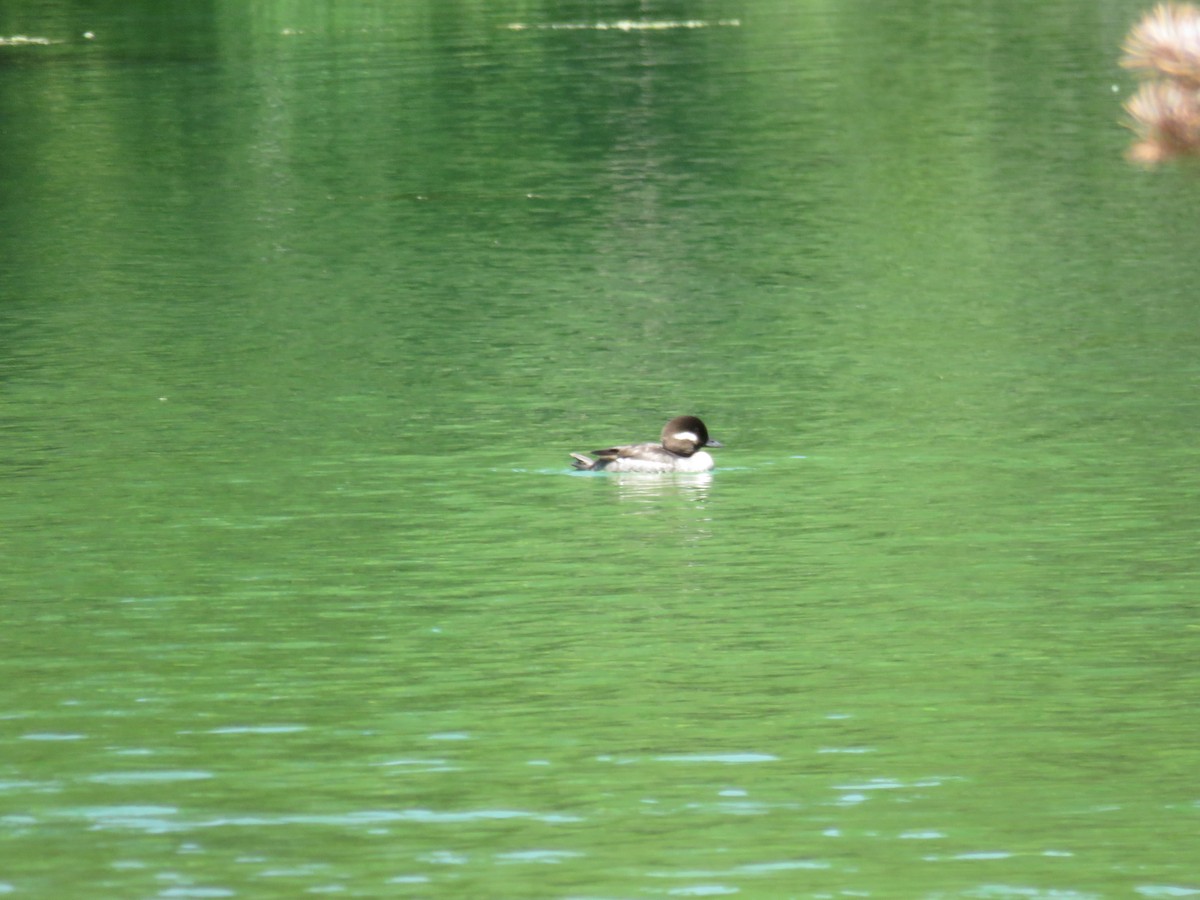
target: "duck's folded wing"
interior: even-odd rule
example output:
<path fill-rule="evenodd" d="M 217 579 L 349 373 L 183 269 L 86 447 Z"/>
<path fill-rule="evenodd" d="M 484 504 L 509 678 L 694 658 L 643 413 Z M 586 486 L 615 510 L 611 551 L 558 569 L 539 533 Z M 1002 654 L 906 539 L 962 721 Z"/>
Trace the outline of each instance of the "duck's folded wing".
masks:
<path fill-rule="evenodd" d="M 631 457 L 640 458 L 658 451 L 662 450 L 661 445 L 653 442 L 646 442 L 636 444 L 617 446 L 591 452 L 601 460 L 610 461 L 619 458 L 626 458 Z"/>

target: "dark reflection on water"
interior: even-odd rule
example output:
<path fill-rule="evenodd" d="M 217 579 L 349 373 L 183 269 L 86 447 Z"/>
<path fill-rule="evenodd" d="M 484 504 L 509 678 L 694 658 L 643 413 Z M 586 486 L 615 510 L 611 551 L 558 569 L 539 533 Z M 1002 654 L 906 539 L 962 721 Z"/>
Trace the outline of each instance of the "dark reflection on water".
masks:
<path fill-rule="evenodd" d="M 822 9 L 757 0 L 736 8 L 600 4 L 508 11 L 477 3 L 338 7 L 315 16 L 292 6 L 88 9 L 55 3 L 0 12 L 0 35 L 37 34 L 61 43 L 0 44 L 7 121 L 0 138 L 7 215 L 0 224 L 0 480 L 3 625 L 0 629 L 0 890 L 24 896 L 218 896 L 339 892 L 368 896 L 893 895 L 1081 897 L 1197 891 L 1188 824 L 1198 758 L 1191 724 L 1198 477 L 1194 201 L 1181 170 L 1148 175 L 1124 167 L 1117 104 L 1127 86 L 1114 64 L 1124 17 L 1075 7 Z M 565 454 L 601 434 L 632 434 L 681 410 L 699 411 L 726 444 L 711 475 L 665 477 L 572 475 Z"/>

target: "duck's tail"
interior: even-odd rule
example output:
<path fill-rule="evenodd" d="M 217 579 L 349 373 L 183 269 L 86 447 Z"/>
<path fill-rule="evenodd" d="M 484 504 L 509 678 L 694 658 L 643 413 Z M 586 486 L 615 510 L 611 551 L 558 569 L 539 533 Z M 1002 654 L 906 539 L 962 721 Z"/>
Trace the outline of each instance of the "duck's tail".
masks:
<path fill-rule="evenodd" d="M 570 455 L 572 458 L 572 466 L 577 470 L 589 471 L 593 469 L 596 461 L 582 454 L 572 452 Z"/>

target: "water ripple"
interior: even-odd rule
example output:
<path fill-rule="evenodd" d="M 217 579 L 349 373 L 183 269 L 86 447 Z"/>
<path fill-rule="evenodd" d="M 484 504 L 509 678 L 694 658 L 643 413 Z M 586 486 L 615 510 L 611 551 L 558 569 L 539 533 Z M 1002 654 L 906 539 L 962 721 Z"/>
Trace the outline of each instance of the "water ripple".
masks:
<path fill-rule="evenodd" d="M 778 757 L 770 754 L 754 753 L 730 753 L 728 754 L 695 754 L 667 755 L 655 757 L 655 761 L 665 762 L 741 764 L 778 761 Z"/>

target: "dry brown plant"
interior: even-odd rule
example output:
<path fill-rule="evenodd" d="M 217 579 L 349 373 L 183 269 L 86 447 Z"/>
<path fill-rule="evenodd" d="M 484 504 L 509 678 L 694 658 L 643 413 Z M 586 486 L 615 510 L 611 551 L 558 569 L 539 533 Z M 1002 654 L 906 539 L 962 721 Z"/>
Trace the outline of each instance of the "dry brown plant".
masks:
<path fill-rule="evenodd" d="M 1136 162 L 1154 164 L 1183 156 L 1200 155 L 1200 9 L 1190 4 L 1165 3 L 1159 5 L 1133 28 L 1126 39 L 1121 64 L 1152 80 L 1146 81 L 1125 105 L 1138 139 L 1129 152 L 1129 157 Z"/>

